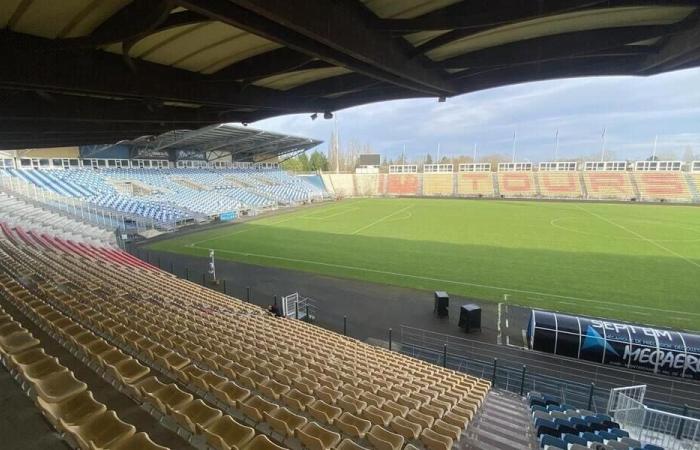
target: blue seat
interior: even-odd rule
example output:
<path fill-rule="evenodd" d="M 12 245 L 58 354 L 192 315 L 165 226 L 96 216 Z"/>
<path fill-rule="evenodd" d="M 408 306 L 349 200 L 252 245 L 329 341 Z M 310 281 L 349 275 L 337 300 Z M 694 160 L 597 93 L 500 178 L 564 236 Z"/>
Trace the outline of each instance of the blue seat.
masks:
<path fill-rule="evenodd" d="M 571 417 L 570 419 L 569 417 L 569 422 L 573 425 L 580 424 L 584 425 L 588 425 L 588 422 L 583 419 L 580 417 Z"/>
<path fill-rule="evenodd" d="M 643 450 L 665 450 L 664 447 L 659 446 L 651 444 L 646 444 L 645 446 L 644 444 Z"/>
<path fill-rule="evenodd" d="M 531 412 L 541 411 L 542 412 L 548 412 L 545 406 L 541 405 L 535 405 L 531 406 Z"/>
<path fill-rule="evenodd" d="M 618 437 L 618 438 L 625 437 L 629 437 L 629 433 L 626 431 L 619 428 L 612 428 L 608 429 L 608 432 Z"/>
<path fill-rule="evenodd" d="M 565 450 L 569 447 L 566 442 L 560 438 L 553 436 L 544 434 L 540 436 L 540 448 L 547 446 L 553 447 Z"/>
<path fill-rule="evenodd" d="M 594 442 L 603 443 L 603 438 L 593 433 L 589 432 L 585 432 L 583 433 L 579 436 L 589 442 Z"/>
<path fill-rule="evenodd" d="M 605 440 L 617 440 L 617 436 L 614 434 L 604 431 L 600 430 L 602 431 L 596 431 L 595 435 L 596 434 Z"/>
<path fill-rule="evenodd" d="M 568 433 L 562 435 L 562 439 L 568 444 L 579 444 L 585 446 L 586 446 L 588 441 L 578 435 Z"/>

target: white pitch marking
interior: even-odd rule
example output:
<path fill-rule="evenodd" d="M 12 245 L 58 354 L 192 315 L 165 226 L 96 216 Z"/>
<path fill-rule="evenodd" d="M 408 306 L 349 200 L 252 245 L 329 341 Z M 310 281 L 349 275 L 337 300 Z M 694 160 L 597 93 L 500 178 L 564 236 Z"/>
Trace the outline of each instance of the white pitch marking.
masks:
<path fill-rule="evenodd" d="M 301 263 L 365 272 L 422 280 L 488 289 L 549 297 L 561 299 L 574 300 L 578 302 L 597 303 L 595 304 L 609 305 L 610 301 L 605 301 L 533 291 L 495 286 L 476 283 L 450 280 L 416 275 L 393 272 L 354 266 L 330 263 L 293 258 L 244 252 L 239 252 L 231 250 L 214 248 L 218 252 L 246 256 Z M 700 313 L 685 311 L 662 309 L 629 304 L 619 304 L 627 308 L 638 309 L 661 312 L 666 312 L 691 315 L 700 316 Z M 207 247 L 202 247 L 194 246 L 194 248 L 205 250 L 210 249 Z M 558 300 L 554 300 L 558 303 L 565 303 Z"/>
<path fill-rule="evenodd" d="M 378 224 L 391 217 L 409 209 L 413 207 L 413 204 L 408 206 L 394 212 L 384 216 L 377 220 L 371 223 L 359 228 L 350 234 L 355 235 L 362 231 L 363 231 L 373 226 Z"/>

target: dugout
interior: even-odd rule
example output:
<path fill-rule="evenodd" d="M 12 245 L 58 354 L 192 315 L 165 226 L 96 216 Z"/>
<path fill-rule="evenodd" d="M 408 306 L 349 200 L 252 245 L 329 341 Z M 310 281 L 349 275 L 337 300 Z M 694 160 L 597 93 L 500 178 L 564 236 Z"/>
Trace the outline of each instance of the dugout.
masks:
<path fill-rule="evenodd" d="M 584 360 L 693 379 L 700 379 L 700 335 L 639 325 L 609 321 L 532 309 L 527 331 L 528 342 L 531 349 Z"/>

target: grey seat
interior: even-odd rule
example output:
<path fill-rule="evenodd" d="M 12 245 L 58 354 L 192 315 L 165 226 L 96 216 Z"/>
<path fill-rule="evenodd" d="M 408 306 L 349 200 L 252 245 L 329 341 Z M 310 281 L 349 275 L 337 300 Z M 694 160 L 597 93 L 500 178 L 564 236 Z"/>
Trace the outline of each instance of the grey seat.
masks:
<path fill-rule="evenodd" d="M 634 448 L 641 448 L 642 446 L 641 442 L 635 439 L 628 437 L 624 437 L 620 438 L 620 441 L 629 447 Z"/>

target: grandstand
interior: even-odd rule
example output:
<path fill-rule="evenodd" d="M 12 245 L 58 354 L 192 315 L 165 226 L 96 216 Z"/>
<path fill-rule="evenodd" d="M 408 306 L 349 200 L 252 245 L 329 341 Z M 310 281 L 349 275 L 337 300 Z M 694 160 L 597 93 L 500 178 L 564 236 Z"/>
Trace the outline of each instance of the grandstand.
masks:
<path fill-rule="evenodd" d="M 503 197 L 527 197 L 532 198 L 538 196 L 536 182 L 532 170 L 532 163 L 499 163 L 498 186 L 499 193 Z"/>
<path fill-rule="evenodd" d="M 454 194 L 453 164 L 432 164 L 423 166 L 423 195 L 428 196 L 453 196 Z"/>
<path fill-rule="evenodd" d="M 260 308 L 168 275 L 124 252 L 100 246 L 81 244 L 48 235 L 34 237 L 18 225 L 11 227 L 2 223 L 0 241 L 2 335 L 0 339 L 2 362 L 36 401 L 36 405 L 68 443 L 78 448 L 163 449 L 155 432 L 143 433 L 140 423 L 125 423 L 111 408 L 95 400 L 88 385 L 62 364 L 66 356 L 43 350 L 55 340 L 61 353 L 72 354 L 96 374 L 149 413 L 161 426 L 176 432 L 182 449 L 197 441 L 217 449 L 271 450 L 284 448 L 276 444 L 318 450 L 371 447 L 381 450 L 401 450 L 405 445 L 446 450 L 458 443 L 489 392 L 491 383 L 352 340 L 299 321 L 273 317 Z M 38 339 L 27 329 L 36 327 L 46 333 L 46 339 Z"/>

